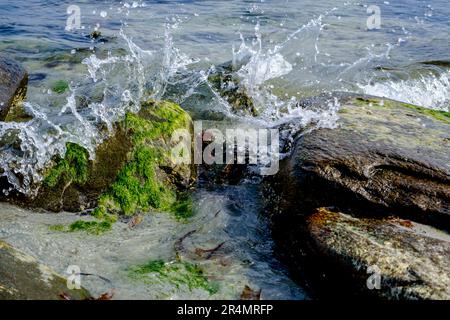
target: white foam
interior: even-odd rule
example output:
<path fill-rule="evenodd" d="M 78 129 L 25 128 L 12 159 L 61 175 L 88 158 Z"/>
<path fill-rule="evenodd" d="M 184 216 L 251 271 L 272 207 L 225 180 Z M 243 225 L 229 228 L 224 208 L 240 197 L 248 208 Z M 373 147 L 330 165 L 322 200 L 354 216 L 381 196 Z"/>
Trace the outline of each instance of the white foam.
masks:
<path fill-rule="evenodd" d="M 364 93 L 377 96 L 384 97 L 432 109 L 446 111 L 450 111 L 450 72 L 445 72 L 439 76 L 431 75 L 422 77 L 418 79 L 397 81 L 390 81 L 374 83 L 375 84 L 359 85 L 359 86 Z"/>

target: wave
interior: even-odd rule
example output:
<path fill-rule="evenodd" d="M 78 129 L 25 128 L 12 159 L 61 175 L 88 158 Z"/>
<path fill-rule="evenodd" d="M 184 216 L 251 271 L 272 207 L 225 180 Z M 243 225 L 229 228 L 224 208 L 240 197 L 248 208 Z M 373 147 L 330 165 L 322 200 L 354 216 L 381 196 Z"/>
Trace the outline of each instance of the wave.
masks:
<path fill-rule="evenodd" d="M 436 110 L 449 111 L 450 109 L 450 72 L 448 71 L 438 75 L 431 74 L 427 76 L 422 76 L 418 79 L 413 79 L 394 81 L 386 81 L 363 85 L 358 85 L 361 90 L 367 94 L 388 98 Z"/>

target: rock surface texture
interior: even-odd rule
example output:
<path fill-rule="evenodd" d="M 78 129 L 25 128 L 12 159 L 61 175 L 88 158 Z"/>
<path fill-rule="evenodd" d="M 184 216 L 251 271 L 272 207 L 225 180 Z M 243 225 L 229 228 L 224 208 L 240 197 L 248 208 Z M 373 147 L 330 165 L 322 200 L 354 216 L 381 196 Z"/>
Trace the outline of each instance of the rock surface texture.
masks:
<path fill-rule="evenodd" d="M 312 240 L 310 250 L 323 257 L 323 263 L 330 266 L 338 265 L 352 277 L 351 283 L 355 284 L 354 292 L 373 293 L 385 298 L 404 299 L 450 299 L 450 236 L 444 232 L 422 225 L 396 218 L 386 219 L 359 219 L 340 213 L 336 213 L 322 208 L 307 219 L 307 229 Z"/>
<path fill-rule="evenodd" d="M 280 173 L 267 181 L 267 201 L 273 224 L 274 235 L 285 250 L 287 260 L 295 266 L 301 278 L 310 278 L 311 271 L 319 284 L 319 295 L 331 296 L 347 290 L 350 295 L 361 294 L 364 282 L 361 277 L 368 278 L 367 268 L 378 260 L 386 283 L 391 289 L 370 291 L 365 287 L 364 294 L 386 298 L 410 298 L 433 299 L 449 298 L 448 285 L 448 240 L 442 241 L 407 229 L 395 228 L 385 222 L 388 217 L 434 227 L 445 236 L 450 228 L 450 113 L 428 109 L 377 97 L 343 93 L 330 96 L 325 95 L 302 102 L 305 107 L 318 107 L 337 97 L 341 105 L 336 129 L 318 129 L 306 131 L 297 138 L 291 155 L 280 164 Z M 318 215 L 317 208 L 333 208 L 326 214 Z M 340 279 L 346 278 L 349 282 L 344 285 Z M 345 212 L 347 216 L 331 212 Z M 329 264 L 331 256 L 333 263 Z"/>
<path fill-rule="evenodd" d="M 25 69 L 16 62 L 3 56 L 0 56 L 0 121 L 11 121 L 19 117 L 22 112 L 21 102 L 25 99 L 27 90 L 28 78 L 28 74 Z"/>
<path fill-rule="evenodd" d="M 386 99 L 348 94 L 340 98 L 342 106 L 339 113 L 338 129 L 319 129 L 303 134 L 297 141 L 291 156 L 281 166 L 278 185 L 279 209 L 286 211 L 299 208 L 304 212 L 320 207 L 337 206 L 354 210 L 361 209 L 361 214 L 376 215 L 378 211 L 395 210 L 398 214 L 410 219 L 432 224 L 444 229 L 450 229 L 450 113 L 426 109 Z"/>
<path fill-rule="evenodd" d="M 41 264 L 35 259 L 22 252 L 15 249 L 3 241 L 0 241 L 0 300 L 52 300 L 71 299 L 75 300 L 90 299 L 90 294 L 85 289 L 75 290 L 69 290 L 67 286 L 67 280 L 56 273 L 46 266 Z"/>

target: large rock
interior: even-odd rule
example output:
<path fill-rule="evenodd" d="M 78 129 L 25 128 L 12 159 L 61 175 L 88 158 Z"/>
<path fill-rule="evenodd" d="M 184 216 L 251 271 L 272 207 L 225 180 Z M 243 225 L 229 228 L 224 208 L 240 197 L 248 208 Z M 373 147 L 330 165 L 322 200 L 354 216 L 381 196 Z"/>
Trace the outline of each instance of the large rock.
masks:
<path fill-rule="evenodd" d="M 26 96 L 28 77 L 26 70 L 13 60 L 0 55 L 0 121 L 16 121 L 22 119 L 28 119 L 23 110 L 21 105 Z"/>
<path fill-rule="evenodd" d="M 297 140 L 291 156 L 280 165 L 280 174 L 272 181 L 271 188 L 276 191 L 270 199 L 275 206 L 274 211 L 281 213 L 280 220 L 289 223 L 289 218 L 300 214 L 307 214 L 316 208 L 334 206 L 347 210 L 357 211 L 362 215 L 382 216 L 386 213 L 395 212 L 400 216 L 417 221 L 432 224 L 443 229 L 450 230 L 450 113 L 430 110 L 391 100 L 373 97 L 347 94 L 340 95 L 341 108 L 339 112 L 338 129 L 318 129 L 301 135 Z M 306 102 L 312 105 L 326 105 L 326 100 L 335 98 L 323 96 Z"/>
<path fill-rule="evenodd" d="M 88 152 L 80 146 L 72 143 L 67 144 L 64 158 L 56 157 L 44 174 L 44 179 L 36 197 L 25 199 L 21 196 L 11 199 L 18 204 L 58 212 L 63 211 L 78 212 L 97 207 L 101 216 L 106 212 L 131 215 L 137 212 L 152 209 L 167 211 L 185 210 L 188 203 L 184 202 L 184 192 L 189 188 L 195 177 L 195 167 L 190 164 L 178 164 L 172 161 L 171 150 L 177 141 L 171 141 L 172 133 L 179 129 L 183 129 L 192 134 L 192 121 L 189 115 L 176 104 L 169 102 L 148 101 L 142 104 L 141 111 L 137 114 L 128 113 L 123 121 L 117 123 L 114 135 L 101 144 L 96 151 L 95 159 L 90 161 Z"/>
<path fill-rule="evenodd" d="M 67 280 L 54 272 L 46 266 L 41 264 L 35 259 L 22 252 L 15 249 L 3 241 L 0 241 L 0 300 L 54 300 L 69 299 L 78 300 L 91 298 L 89 292 L 82 288 L 79 290 L 69 290 L 67 284 Z"/>
<path fill-rule="evenodd" d="M 282 161 L 279 174 L 266 180 L 266 199 L 273 226 L 273 234 L 298 279 L 311 289 L 313 295 L 329 297 L 356 295 L 367 295 L 392 298 L 448 298 L 448 260 L 448 240 L 440 241 L 414 231 L 395 228 L 384 220 L 391 216 L 433 226 L 445 233 L 450 227 L 450 116 L 448 112 L 435 111 L 391 100 L 369 96 L 343 93 L 316 97 L 302 102 L 303 107 L 319 109 L 337 98 L 341 105 L 336 129 L 323 128 L 305 131 L 297 137 L 290 156 Z M 367 290 L 364 279 L 368 279 L 367 268 L 378 261 L 385 282 L 384 290 Z M 330 213 L 314 214 L 321 207 L 333 208 L 334 212 L 345 212 L 353 217 Z"/>
<path fill-rule="evenodd" d="M 387 219 L 358 219 L 342 213 L 336 213 L 322 208 L 307 219 L 307 231 L 310 238 L 308 254 L 321 257 L 315 263 L 316 273 L 320 273 L 319 283 L 328 291 L 329 297 L 346 291 L 355 296 L 375 296 L 391 299 L 450 299 L 450 236 L 432 228 L 411 222 L 393 218 Z"/>

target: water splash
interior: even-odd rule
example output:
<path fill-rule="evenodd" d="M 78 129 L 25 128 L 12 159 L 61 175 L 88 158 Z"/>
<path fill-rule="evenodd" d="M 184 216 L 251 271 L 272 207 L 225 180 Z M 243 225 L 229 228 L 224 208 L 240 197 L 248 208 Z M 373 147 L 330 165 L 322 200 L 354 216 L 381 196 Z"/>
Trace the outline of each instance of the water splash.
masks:
<path fill-rule="evenodd" d="M 113 124 L 129 111 L 138 112 L 141 100 L 149 98 L 173 100 L 189 110 L 204 109 L 223 113 L 226 117 L 256 124 L 260 126 L 289 128 L 286 133 L 287 140 L 307 126 L 332 128 L 336 125 L 339 101 L 331 101 L 318 108 L 304 107 L 300 102 L 302 97 L 332 90 L 361 91 L 421 105 L 425 107 L 448 110 L 449 84 L 449 74 L 405 81 L 375 80 L 372 68 L 390 60 L 391 51 L 400 46 L 400 42 L 376 47 L 367 47 L 367 53 L 358 59 L 348 62 L 331 61 L 325 50 L 320 49 L 320 40 L 328 25 L 323 21 L 338 8 L 333 8 L 288 34 L 280 41 L 273 43 L 265 41 L 258 19 L 250 40 L 240 33 L 241 41 L 237 48 L 232 48 L 233 75 L 237 77 L 258 111 L 256 118 L 233 113 L 230 105 L 207 81 L 215 66 L 201 64 L 199 59 L 190 57 L 176 46 L 173 33 L 182 24 L 180 19 L 167 19 L 162 45 L 149 51 L 142 48 L 124 31 L 125 23 L 118 34 L 120 50 L 106 52 L 99 50 L 83 60 L 84 73 L 79 73 L 71 84 L 67 99 L 54 108 L 32 101 L 25 104 L 26 108 L 35 118 L 27 123 L 0 123 L 1 149 L 0 157 L 1 173 L 22 193 L 33 193 L 35 185 L 42 181 L 41 172 L 55 154 L 64 154 L 66 142 L 74 142 L 83 146 L 89 151 L 91 158 L 95 158 L 95 149 L 113 130 Z M 297 95 L 283 88 L 294 71 L 306 77 L 294 77 L 299 91 Z M 126 1 L 118 8 L 127 12 L 134 8 L 145 8 L 145 3 L 141 1 Z"/>

